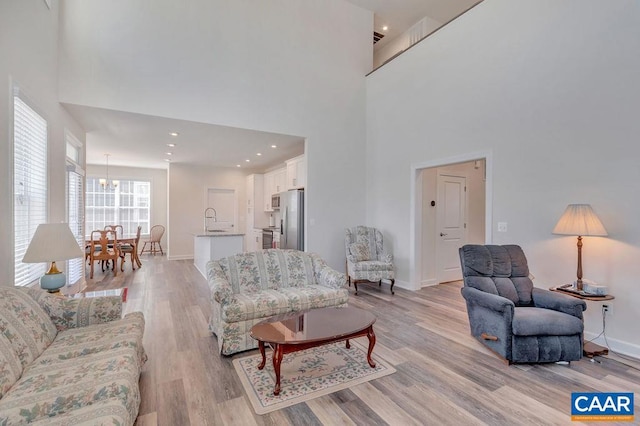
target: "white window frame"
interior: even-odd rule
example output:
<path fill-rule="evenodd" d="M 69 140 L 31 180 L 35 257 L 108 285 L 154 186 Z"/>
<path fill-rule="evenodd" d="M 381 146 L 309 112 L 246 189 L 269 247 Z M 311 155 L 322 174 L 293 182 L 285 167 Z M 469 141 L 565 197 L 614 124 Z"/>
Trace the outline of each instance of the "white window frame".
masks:
<path fill-rule="evenodd" d="M 99 184 L 99 177 L 95 176 L 87 176 L 86 181 L 85 222 L 86 226 L 85 233 L 88 238 L 92 230 L 102 229 L 107 225 L 123 225 L 123 233 L 125 237 L 131 237 L 136 235 L 137 226 L 142 226 L 141 234 L 149 234 L 151 223 L 152 189 L 151 181 L 147 179 L 119 179 L 119 185 L 113 189 L 102 189 Z M 146 186 L 148 189 L 148 194 L 138 194 L 135 190 L 130 196 L 132 200 L 131 205 L 123 205 L 123 188 L 130 183 L 136 186 Z M 145 198 L 148 198 L 147 213 L 147 219 L 141 218 L 139 214 L 136 214 L 136 210 L 143 208 L 137 205 Z M 96 199 L 106 198 L 107 197 L 113 197 L 114 201 L 114 207 L 105 207 L 105 203 L 100 202 L 96 203 Z M 134 214 L 129 217 L 120 217 L 125 210 L 132 210 Z M 96 220 L 96 214 L 99 212 L 106 218 L 102 220 Z"/>
<path fill-rule="evenodd" d="M 49 193 L 48 164 L 48 143 L 49 125 L 46 117 L 24 93 L 18 86 L 13 86 L 11 120 L 13 142 L 11 146 L 12 187 L 12 242 L 14 257 L 13 267 L 14 285 L 19 286 L 26 286 L 38 279 L 44 274 L 47 265 L 43 263 L 27 264 L 21 261 L 38 225 L 47 222 L 49 205 L 48 198 Z M 31 120 L 35 128 L 18 128 L 16 121 L 17 117 L 22 117 L 26 120 Z M 17 161 L 22 161 L 25 171 L 24 176 L 19 176 L 20 172 L 16 166 Z M 27 236 L 20 236 L 17 226 L 26 227 Z M 28 203 L 25 210 L 18 211 L 20 205 L 25 205 L 25 198 Z M 27 133 L 35 139 L 24 142 Z M 19 148 L 16 144 L 22 139 L 25 146 Z M 34 142 L 41 144 L 37 152 Z M 22 132 L 22 138 L 17 137 L 17 132 Z M 22 156 L 20 151 L 25 152 Z M 28 220 L 24 221 L 26 215 Z"/>
<path fill-rule="evenodd" d="M 66 215 L 67 221 L 74 236 L 80 247 L 85 247 L 84 217 L 85 215 L 85 172 L 79 163 L 82 156 L 83 144 L 70 132 L 66 129 L 65 133 L 66 157 Z M 75 258 L 67 261 L 66 269 L 67 273 L 67 285 L 73 285 L 79 282 L 84 282 L 85 270 L 84 258 Z M 76 198 L 71 197 L 75 194 Z M 75 188 L 71 185 L 77 185 Z"/>

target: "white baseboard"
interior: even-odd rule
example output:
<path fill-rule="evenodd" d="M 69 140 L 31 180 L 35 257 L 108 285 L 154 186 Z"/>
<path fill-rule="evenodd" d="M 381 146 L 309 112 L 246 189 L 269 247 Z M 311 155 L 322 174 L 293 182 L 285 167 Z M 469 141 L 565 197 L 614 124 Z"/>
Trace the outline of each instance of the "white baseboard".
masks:
<path fill-rule="evenodd" d="M 584 335 L 585 341 L 590 341 L 594 338 L 593 342 L 599 345 L 607 347 L 612 351 L 617 353 L 635 358 L 640 360 L 640 346 L 635 344 L 613 338 L 607 336 L 606 341 L 602 335 L 598 339 L 594 339 L 598 334 L 585 331 Z"/>
<path fill-rule="evenodd" d="M 394 285 L 394 289 L 396 288 L 400 288 L 413 291 L 414 289 L 410 287 L 409 283 L 404 281 L 398 280 L 396 278 Z M 382 281 L 390 285 L 390 281 L 388 280 L 384 280 Z"/>
<path fill-rule="evenodd" d="M 435 278 L 431 278 L 433 279 L 422 280 L 421 283 L 421 288 L 437 285 L 438 284 Z"/>
<path fill-rule="evenodd" d="M 170 260 L 192 260 L 194 259 L 193 255 L 176 255 L 178 256 L 171 255 L 167 255 L 167 259 Z"/>

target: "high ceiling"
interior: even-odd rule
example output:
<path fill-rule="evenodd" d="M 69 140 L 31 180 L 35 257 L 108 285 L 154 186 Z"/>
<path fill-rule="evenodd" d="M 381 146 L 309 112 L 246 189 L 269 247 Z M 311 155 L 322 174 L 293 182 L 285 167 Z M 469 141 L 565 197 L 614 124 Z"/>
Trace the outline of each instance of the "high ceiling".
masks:
<path fill-rule="evenodd" d="M 390 40 L 403 33 L 424 17 L 428 17 L 442 24 L 446 23 L 478 2 L 480 0 L 345 0 L 351 3 L 370 11 L 374 12 L 374 31 L 384 34 L 386 36 L 376 44 L 376 49 L 381 48 Z M 383 30 L 383 26 L 388 26 L 387 31 Z"/>
<path fill-rule="evenodd" d="M 151 168 L 167 168 L 169 163 L 181 163 L 228 167 L 240 166 L 255 171 L 265 170 L 304 152 L 304 139 L 300 137 L 268 133 L 116 111 L 66 104 L 65 108 L 87 130 L 87 164 L 106 164 L 105 154 L 110 154 L 109 165 Z M 374 12 L 374 30 L 386 36 L 376 44 L 376 49 L 402 33 L 426 16 L 444 24 L 474 4 L 479 0 L 346 0 L 355 5 Z M 171 131 L 179 133 L 176 137 L 170 136 Z M 174 148 L 167 147 L 168 143 L 176 143 Z M 387 30 L 381 29 L 384 25 L 388 26 Z M 274 150 L 270 145 L 278 145 Z"/>

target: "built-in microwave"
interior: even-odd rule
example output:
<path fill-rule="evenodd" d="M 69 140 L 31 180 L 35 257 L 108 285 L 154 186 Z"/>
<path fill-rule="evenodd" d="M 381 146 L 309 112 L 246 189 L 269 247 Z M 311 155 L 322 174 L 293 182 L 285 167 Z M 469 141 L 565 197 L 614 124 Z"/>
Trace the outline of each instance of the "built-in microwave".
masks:
<path fill-rule="evenodd" d="M 271 205 L 272 209 L 280 209 L 280 194 L 274 194 L 273 196 L 272 194 Z"/>

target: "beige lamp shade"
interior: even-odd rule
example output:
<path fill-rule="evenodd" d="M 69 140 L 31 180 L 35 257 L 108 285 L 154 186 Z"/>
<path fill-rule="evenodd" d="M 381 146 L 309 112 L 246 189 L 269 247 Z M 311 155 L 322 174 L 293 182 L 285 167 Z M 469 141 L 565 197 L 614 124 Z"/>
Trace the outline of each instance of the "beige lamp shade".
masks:
<path fill-rule="evenodd" d="M 607 232 L 602 223 L 589 204 L 569 204 L 554 228 L 552 234 L 582 236 L 608 236 Z"/>
<path fill-rule="evenodd" d="M 67 223 L 46 223 L 48 224 L 39 224 L 22 260 L 25 263 L 30 263 L 51 262 L 71 259 L 85 256 L 84 252 L 76 240 Z"/>

